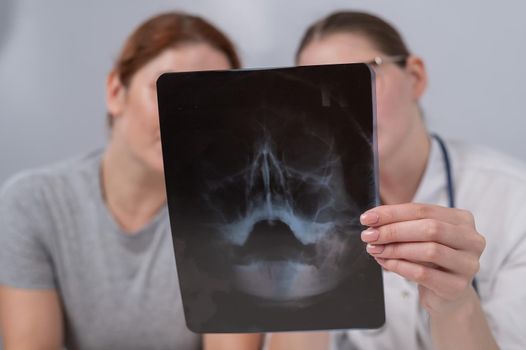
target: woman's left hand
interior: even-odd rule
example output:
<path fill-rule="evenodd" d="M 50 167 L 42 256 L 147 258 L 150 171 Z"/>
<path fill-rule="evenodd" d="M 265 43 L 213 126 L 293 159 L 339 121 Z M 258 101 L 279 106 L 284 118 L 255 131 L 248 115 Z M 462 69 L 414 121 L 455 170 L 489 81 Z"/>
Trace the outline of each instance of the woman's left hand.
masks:
<path fill-rule="evenodd" d="M 485 239 L 475 228 L 474 217 L 469 211 L 424 204 L 409 203 L 405 204 L 379 206 L 364 213 L 361 217 L 361 223 L 369 228 L 362 232 L 361 239 L 367 243 L 367 250 L 382 267 L 418 284 L 421 304 L 431 314 L 442 314 L 453 311 L 475 294 L 471 285 L 473 279 L 479 268 L 479 259 L 485 247 Z"/>

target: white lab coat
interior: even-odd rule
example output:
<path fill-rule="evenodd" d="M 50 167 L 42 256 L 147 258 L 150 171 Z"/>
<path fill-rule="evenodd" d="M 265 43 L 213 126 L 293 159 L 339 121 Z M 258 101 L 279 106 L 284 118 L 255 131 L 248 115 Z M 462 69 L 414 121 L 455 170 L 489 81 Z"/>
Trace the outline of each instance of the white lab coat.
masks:
<path fill-rule="evenodd" d="M 481 268 L 476 278 L 483 308 L 487 315 L 488 321 L 499 346 L 502 350 L 526 349 L 526 165 L 514 159 L 484 148 L 467 145 L 463 143 L 445 140 L 452 164 L 452 172 L 455 189 L 456 206 L 470 211 L 474 214 L 477 230 L 486 237 L 487 245 L 481 259 Z M 427 313 L 419 306 L 417 285 L 393 273 L 383 272 L 386 309 L 386 323 L 380 330 L 363 330 L 333 331 L 331 338 L 331 349 L 345 350 L 358 349 L 372 350 L 389 349 L 432 349 Z M 433 139 L 430 156 L 424 176 L 415 196 L 414 202 L 438 204 L 444 206 L 448 204 L 446 173 L 443 157 L 436 140 Z"/>

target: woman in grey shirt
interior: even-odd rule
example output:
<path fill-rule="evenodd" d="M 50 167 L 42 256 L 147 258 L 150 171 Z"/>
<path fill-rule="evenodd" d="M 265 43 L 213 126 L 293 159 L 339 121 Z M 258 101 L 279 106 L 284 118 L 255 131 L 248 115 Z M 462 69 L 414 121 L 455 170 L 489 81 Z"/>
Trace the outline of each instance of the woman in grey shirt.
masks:
<path fill-rule="evenodd" d="M 111 134 L 106 148 L 56 165 L 19 174 L 5 184 L 0 193 L 0 330 L 5 349 L 58 349 L 65 346 L 69 349 L 198 349 L 201 343 L 200 337 L 186 329 L 176 273 L 167 213 L 155 84 L 159 74 L 170 71 L 219 70 L 241 67 L 239 60 L 231 41 L 216 28 L 201 18 L 179 13 L 166 13 L 150 19 L 137 28 L 127 40 L 106 83 L 106 98 Z M 214 346 L 213 338 L 207 343 Z"/>

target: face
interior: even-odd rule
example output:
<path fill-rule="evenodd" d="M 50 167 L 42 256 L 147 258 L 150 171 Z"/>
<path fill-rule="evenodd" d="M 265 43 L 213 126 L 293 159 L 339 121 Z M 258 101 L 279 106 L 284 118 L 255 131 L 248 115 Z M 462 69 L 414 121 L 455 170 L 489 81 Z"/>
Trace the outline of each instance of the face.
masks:
<path fill-rule="evenodd" d="M 156 80 L 164 72 L 179 72 L 209 70 L 223 70 L 232 68 L 227 57 L 222 53 L 208 44 L 202 43 L 193 43 L 168 49 L 164 51 L 145 65 L 135 73 L 130 82 L 128 87 L 123 86 L 115 73 L 110 74 L 107 84 L 107 100 L 108 110 L 114 118 L 112 134 L 113 141 L 120 145 L 119 149 L 123 151 L 139 164 L 149 170 L 162 173 L 163 167 L 156 90 Z"/>
<path fill-rule="evenodd" d="M 417 129 L 416 125 L 421 122 L 418 105 L 418 101 L 425 89 L 426 81 L 425 71 L 422 61 L 416 57 L 410 56 L 407 61 L 406 67 L 402 68 L 392 63 L 385 63 L 375 68 L 376 78 L 377 119 L 378 131 L 378 146 L 380 158 L 386 159 L 392 156 L 408 137 L 411 132 Z M 306 46 L 300 54 L 298 60 L 299 65 L 339 64 L 344 63 L 367 62 L 372 60 L 376 57 L 387 57 L 381 51 L 374 46 L 372 42 L 363 35 L 348 33 L 335 33 L 314 40 Z"/>

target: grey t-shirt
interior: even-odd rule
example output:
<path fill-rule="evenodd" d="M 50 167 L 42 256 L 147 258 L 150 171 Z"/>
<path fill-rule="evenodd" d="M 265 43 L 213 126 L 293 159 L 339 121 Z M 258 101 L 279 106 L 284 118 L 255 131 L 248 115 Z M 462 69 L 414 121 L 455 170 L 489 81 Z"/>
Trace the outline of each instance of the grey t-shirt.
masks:
<path fill-rule="evenodd" d="M 66 325 L 66 348 L 74 349 L 200 349 L 200 337 L 186 329 L 174 259 L 167 207 L 163 208 L 147 226 L 133 235 L 123 232 L 110 214 L 101 196 L 100 172 L 101 152 L 97 152 L 40 170 L 27 172 L 16 176 L 5 184 L 0 192 L 0 284 L 24 289 L 55 289 L 61 297 Z"/>

